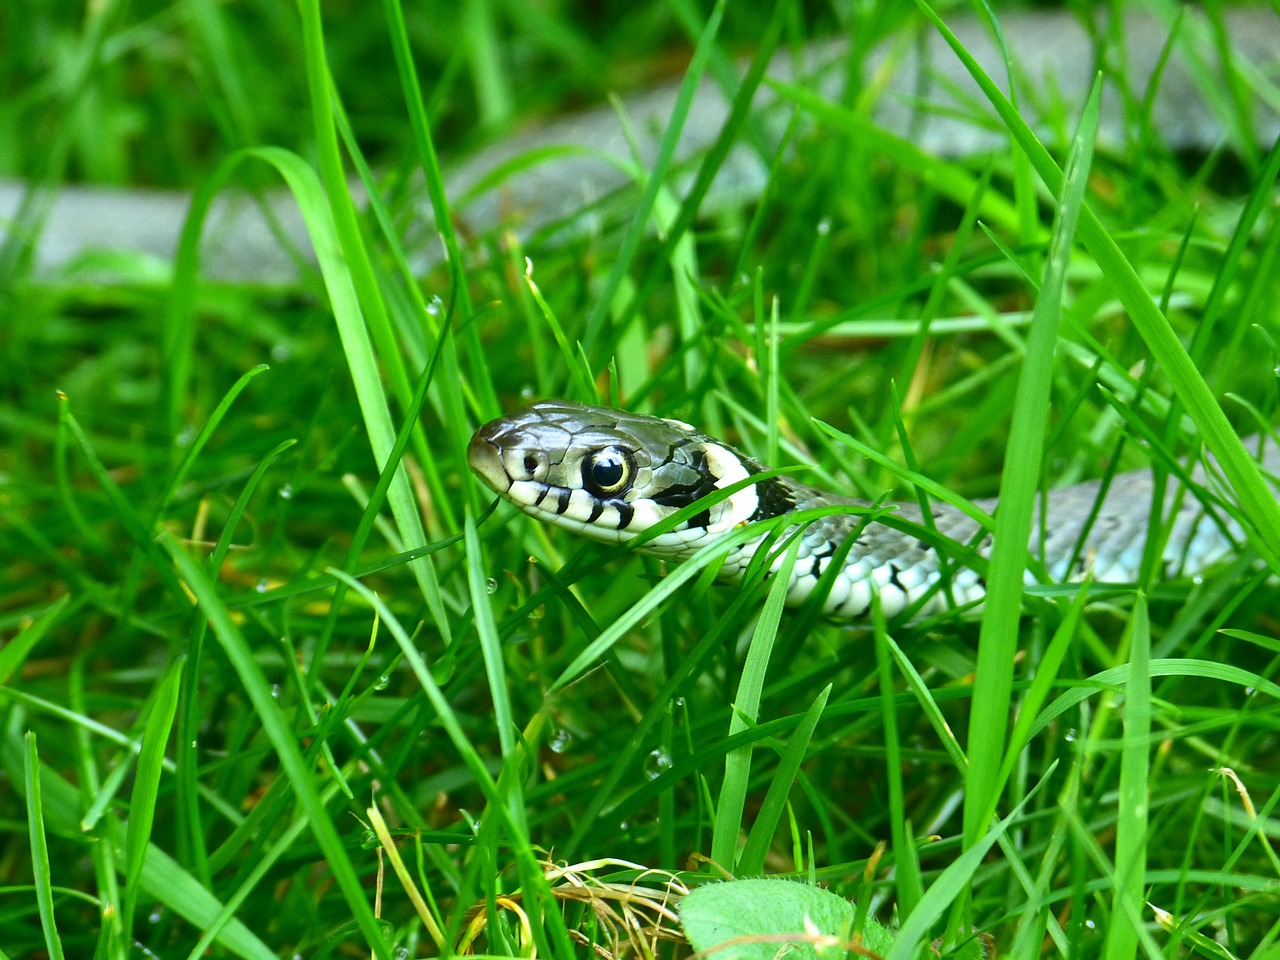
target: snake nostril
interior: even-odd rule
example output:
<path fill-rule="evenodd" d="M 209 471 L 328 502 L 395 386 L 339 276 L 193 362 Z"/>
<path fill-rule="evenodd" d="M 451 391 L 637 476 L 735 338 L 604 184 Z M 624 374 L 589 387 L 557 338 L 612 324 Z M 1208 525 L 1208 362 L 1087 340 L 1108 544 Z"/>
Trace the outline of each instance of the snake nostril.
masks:
<path fill-rule="evenodd" d="M 523 466 L 526 472 L 531 476 L 534 474 L 537 468 L 538 464 L 537 458 L 531 454 L 525 456 L 523 462 Z"/>

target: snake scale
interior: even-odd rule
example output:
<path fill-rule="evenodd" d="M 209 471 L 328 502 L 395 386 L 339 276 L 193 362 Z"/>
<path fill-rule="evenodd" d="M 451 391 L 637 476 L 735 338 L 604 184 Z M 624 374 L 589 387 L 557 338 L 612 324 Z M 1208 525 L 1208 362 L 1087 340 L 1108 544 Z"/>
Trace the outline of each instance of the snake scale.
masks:
<path fill-rule="evenodd" d="M 630 542 L 677 511 L 738 482 L 741 488 L 637 547 L 646 554 L 681 561 L 745 525 L 815 508 L 835 507 L 849 510 L 789 527 L 777 542 L 765 530 L 730 551 L 718 573 L 721 580 L 740 582 L 758 548 L 801 537 L 788 591 L 787 604 L 799 605 L 812 595 L 828 566 L 843 555 L 822 609 L 836 619 L 855 620 L 867 616 L 875 594 L 888 617 L 909 609 L 916 617 L 941 612 L 953 604 L 976 610 L 985 596 L 985 582 L 978 569 L 945 561 L 947 541 L 972 546 L 981 558 L 990 555 L 991 537 L 973 517 L 948 503 L 931 503 L 929 523 L 916 503 L 878 504 L 826 492 L 784 475 L 771 474 L 756 460 L 682 422 L 565 401 L 543 401 L 480 426 L 469 444 L 468 458 L 471 468 L 489 488 L 530 516 L 603 542 Z M 1098 480 L 1052 489 L 1045 499 L 1045 522 L 1036 521 L 1030 547 L 1052 581 L 1077 581 L 1087 576 L 1107 584 L 1138 580 L 1155 488 L 1150 470 L 1116 474 L 1104 491 Z M 1245 537 L 1239 523 L 1224 510 L 1211 510 L 1171 480 L 1165 493 L 1164 514 L 1174 511 L 1162 556 L 1162 574 L 1168 578 L 1192 576 L 1236 554 Z M 1280 448 L 1271 441 L 1251 441 L 1268 473 L 1280 473 Z M 972 501 L 982 511 L 993 512 L 998 502 L 993 498 Z M 772 562 L 775 572 L 782 565 L 781 550 Z M 1200 468 L 1193 475 L 1202 483 L 1206 473 Z"/>

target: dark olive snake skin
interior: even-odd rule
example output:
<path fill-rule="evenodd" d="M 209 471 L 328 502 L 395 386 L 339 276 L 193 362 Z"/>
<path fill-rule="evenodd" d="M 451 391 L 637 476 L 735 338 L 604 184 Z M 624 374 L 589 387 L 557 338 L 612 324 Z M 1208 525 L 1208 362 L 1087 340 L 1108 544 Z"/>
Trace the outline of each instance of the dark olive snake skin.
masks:
<path fill-rule="evenodd" d="M 681 422 L 563 401 L 545 401 L 481 426 L 467 450 L 470 467 L 488 487 L 529 515 L 599 541 L 629 541 L 674 512 L 713 492 L 766 470 L 759 462 Z M 979 557 L 990 556 L 991 539 L 976 520 L 948 503 L 931 504 L 933 533 L 910 529 L 923 523 L 920 508 L 914 503 L 893 504 L 892 519 L 867 519 L 872 503 L 825 492 L 786 476 L 770 476 L 747 486 L 639 547 L 644 553 L 680 561 L 744 525 L 813 508 L 848 505 L 851 511 L 789 528 L 778 543 L 801 537 L 786 601 L 797 606 L 812 594 L 843 542 L 855 537 L 824 601 L 823 612 L 835 618 L 853 620 L 866 616 L 876 594 L 887 617 L 909 609 L 918 616 L 941 612 L 951 605 L 979 609 L 986 585 L 978 571 L 942 558 L 954 552 L 938 545 L 938 535 L 961 546 L 973 544 Z M 1045 523 L 1032 527 L 1048 531 L 1042 546 L 1034 533 L 1029 547 L 1053 581 L 1078 581 L 1087 575 L 1102 583 L 1128 583 L 1138 578 L 1151 513 L 1154 484 L 1151 472 L 1139 470 L 1114 476 L 1087 531 L 1101 485 L 1097 480 L 1054 489 L 1047 494 Z M 1192 576 L 1236 554 L 1245 537 L 1238 523 L 1223 511 L 1212 512 L 1172 480 L 1165 494 L 1165 512 L 1177 508 L 1162 558 L 1165 577 Z M 721 579 L 740 581 L 767 532 L 731 551 L 720 570 Z M 1261 453 L 1264 469 L 1280 473 L 1280 449 L 1267 440 Z M 997 506 L 995 498 L 973 501 L 988 514 Z M 872 516 L 883 516 L 884 504 Z"/>

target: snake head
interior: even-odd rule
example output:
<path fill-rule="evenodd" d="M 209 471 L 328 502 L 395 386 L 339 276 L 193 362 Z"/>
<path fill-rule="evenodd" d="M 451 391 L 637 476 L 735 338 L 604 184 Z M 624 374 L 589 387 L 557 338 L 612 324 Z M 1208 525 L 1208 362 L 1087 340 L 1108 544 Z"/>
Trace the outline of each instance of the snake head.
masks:
<path fill-rule="evenodd" d="M 468 465 L 487 486 L 527 514 L 597 540 L 615 542 L 630 541 L 676 511 L 721 488 L 763 470 L 759 464 L 681 422 L 558 400 L 535 403 L 512 415 L 491 421 L 478 428 L 468 447 Z M 644 552 L 677 559 L 690 555 L 705 538 L 722 533 L 751 518 L 759 504 L 751 486 L 701 511 L 677 527 L 643 544 Z"/>

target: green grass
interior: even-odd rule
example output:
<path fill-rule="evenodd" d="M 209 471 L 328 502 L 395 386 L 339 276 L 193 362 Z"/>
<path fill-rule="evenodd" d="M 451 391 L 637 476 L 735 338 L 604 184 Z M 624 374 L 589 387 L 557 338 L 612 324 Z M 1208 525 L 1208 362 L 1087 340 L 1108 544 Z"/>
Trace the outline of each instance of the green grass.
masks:
<path fill-rule="evenodd" d="M 398 5 L 104 5 L 91 16 L 6 5 L 10 50 L 0 61 L 0 171 L 35 179 L 183 185 L 199 192 L 172 284 L 92 287 L 33 280 L 17 251 L 2 251 L 0 346 L 0 957 L 401 957 L 457 951 L 545 957 L 628 951 L 619 913 L 637 918 L 640 939 L 679 935 L 660 911 L 669 892 L 727 875 L 792 875 L 822 882 L 897 932 L 894 958 L 961 951 L 977 935 L 1004 957 L 1280 957 L 1280 596 L 1257 557 L 1276 565 L 1277 513 L 1233 439 L 1275 419 L 1280 230 L 1273 194 L 1280 152 L 1178 156 L 1149 128 L 1133 153 L 1091 152 L 1086 98 L 1059 104 L 1064 140 L 1039 146 L 998 96 L 994 110 L 1026 153 L 941 161 L 870 127 L 858 99 L 832 104 L 803 81 L 771 84 L 800 117 L 759 201 L 698 217 L 698 198 L 735 140 L 761 143 L 746 111 L 692 168 L 693 200 L 672 192 L 674 128 L 654 165 L 558 235 L 453 228 L 440 163 L 551 113 L 644 85 L 687 63 L 744 99 L 733 58 L 831 34 L 837 16 L 794 5 L 630 5 L 601 14 L 501 3 Z M 534 394 L 613 402 L 688 420 L 832 490 L 899 498 L 1004 496 L 996 524 L 1025 528 L 1040 487 L 1148 464 L 1138 439 L 1177 455 L 1194 428 L 1222 462 L 1256 537 L 1241 559 L 1192 583 L 1148 578 L 1138 590 L 1023 589 L 1020 551 L 991 558 L 987 616 L 843 628 L 792 610 L 756 575 L 739 591 L 713 584 L 714 552 L 677 568 L 563 535 L 497 506 L 464 469 L 470 430 Z M 237 178 L 290 189 L 307 218 L 320 269 L 290 289 L 202 284 L 196 251 L 204 204 Z M 366 214 L 352 206 L 343 178 L 421 171 L 450 262 L 415 280 L 400 194 Z M 870 32 L 931 24 L 905 4 L 858 15 Z M 169 136 L 145 143 L 137 115 L 170 117 Z M 37 53 L 49 41 L 62 58 L 50 71 Z"/>

